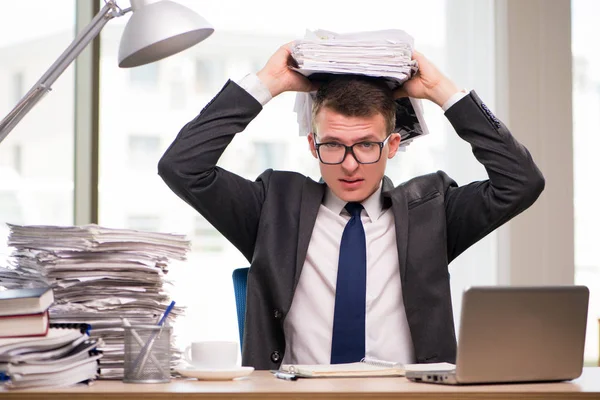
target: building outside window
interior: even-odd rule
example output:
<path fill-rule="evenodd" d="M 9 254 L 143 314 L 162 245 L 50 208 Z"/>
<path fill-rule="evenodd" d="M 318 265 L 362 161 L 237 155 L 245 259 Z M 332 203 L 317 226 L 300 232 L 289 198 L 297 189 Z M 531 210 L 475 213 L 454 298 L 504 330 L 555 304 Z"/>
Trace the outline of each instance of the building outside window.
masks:
<path fill-rule="evenodd" d="M 22 72 L 16 72 L 13 76 L 13 96 L 11 100 L 14 104 L 18 103 L 21 99 L 25 93 L 24 81 L 24 77 Z"/>
<path fill-rule="evenodd" d="M 147 87 L 151 88 L 156 86 L 158 84 L 159 76 L 159 67 L 157 63 L 148 64 L 133 68 L 129 69 L 129 76 L 131 85 L 137 87 Z"/>
<path fill-rule="evenodd" d="M 103 29 L 101 45 L 100 170 L 99 224 L 111 227 L 183 233 L 193 242 L 187 262 L 175 266 L 171 272 L 178 304 L 187 305 L 187 315 L 174 327 L 180 345 L 194 339 L 239 340 L 231 280 L 231 270 L 248 265 L 248 261 L 195 211 L 170 191 L 157 175 L 156 164 L 183 125 L 195 117 L 229 79 L 238 80 L 248 73 L 257 72 L 280 45 L 302 37 L 307 29 L 322 28 L 339 32 L 348 32 L 400 28 L 415 37 L 415 46 L 462 87 L 475 89 L 493 111 L 496 97 L 494 59 L 494 2 L 490 0 L 371 1 L 368 8 L 359 2 L 309 0 L 294 11 L 294 18 L 274 0 L 265 0 L 261 7 L 269 12 L 256 13 L 256 4 L 234 0 L 206 1 L 180 0 L 219 27 L 213 36 L 199 45 L 156 63 L 127 70 L 117 69 L 116 53 L 125 18 L 115 19 Z M 0 222 L 69 225 L 73 223 L 73 138 L 74 78 L 72 65 L 54 85 L 54 90 L 34 108 L 0 146 Z M 600 221 L 594 183 L 600 166 L 595 151 L 599 146 L 600 118 L 600 53 L 591 51 L 600 32 L 597 22 L 600 4 L 593 0 L 572 0 L 574 147 L 576 282 L 588 285 L 592 293 L 586 350 L 586 361 L 597 359 L 600 292 L 600 255 L 594 240 Z M 35 14 L 26 9 L 33 3 L 10 2 L 10 7 L 0 18 L 0 87 L 10 88 L 0 98 L 0 117 L 5 115 L 73 39 L 75 2 L 71 0 L 34 1 Z M 293 93 L 286 93 L 272 100 L 243 132 L 238 133 L 218 164 L 252 181 L 266 168 L 288 169 L 319 179 L 318 164 L 309 152 L 306 137 L 298 136 Z M 469 146 L 456 136 L 438 106 L 425 102 L 425 115 L 431 135 L 418 139 L 388 163 L 388 175 L 396 184 L 415 176 L 443 169 L 461 185 L 486 177 L 484 169 L 474 160 Z M 497 283 L 495 232 L 461 255 L 450 267 L 455 319 L 460 319 L 460 295 L 465 286 Z M 13 15 L 29 15 L 26 24 Z M 171 71 L 191 71 L 178 77 Z M 146 89 L 153 89 L 146 97 L 139 94 Z M 181 92 L 186 92 L 185 101 L 179 101 Z M 0 235 L 5 235 L 6 229 L 1 224 Z"/>
<path fill-rule="evenodd" d="M 600 290 L 600 251 L 597 240 L 600 229 L 600 211 L 596 200 L 600 194 L 600 190 L 596 185 L 600 162 L 597 153 L 600 146 L 600 98 L 600 54 L 592 49 L 597 48 L 596 38 L 600 37 L 600 26 L 597 21 L 600 14 L 600 3 L 592 0 L 572 0 L 573 97 L 573 125 L 574 195 L 575 221 L 575 283 L 588 286 L 590 290 L 589 313 L 586 339 L 585 358 L 588 363 L 597 363 L 599 348 Z"/>
<path fill-rule="evenodd" d="M 160 218 L 155 215 L 131 215 L 127 217 L 127 228 L 135 230 L 151 232 L 155 232 L 160 231 Z"/>
<path fill-rule="evenodd" d="M 127 152 L 129 159 L 129 164 L 133 167 L 140 169 L 147 168 L 155 168 L 156 159 L 160 156 L 161 148 L 161 137 L 155 135 L 145 134 L 133 134 L 128 137 L 128 148 Z"/>
<path fill-rule="evenodd" d="M 73 223 L 74 97 L 74 66 L 70 65 L 52 86 L 52 90 L 29 112 L 0 144 L 0 228 L 0 237 L 4 240 L 6 231 L 4 222 L 31 224 L 57 224 L 68 225 Z M 0 15 L 0 86 L 3 90 L 0 96 L 0 119 L 4 118 L 54 62 L 74 38 L 76 1 L 70 0 L 59 0 L 51 2 L 36 0 L 27 3 L 11 2 L 3 4 L 3 11 Z M 2 252 L 0 248 L 0 265 L 3 265 Z"/>
<path fill-rule="evenodd" d="M 457 21 L 455 16 L 471 10 L 473 2 L 450 2 L 435 0 L 425 2 L 376 0 L 368 8 L 359 3 L 310 1 L 296 11 L 292 20 L 274 0 L 265 2 L 261 8 L 272 12 L 256 13 L 255 4 L 231 0 L 198 2 L 183 0 L 183 4 L 197 11 L 219 28 L 209 39 L 190 49 L 155 64 L 160 71 L 185 70 L 192 63 L 194 74 L 182 74 L 181 83 L 191 89 L 185 103 L 175 110 L 170 105 L 172 76 L 159 76 L 156 95 L 148 102 L 122 88 L 118 93 L 111 88 L 119 84 L 121 72 L 115 68 L 103 68 L 101 79 L 102 112 L 101 117 L 101 143 L 105 143 L 100 160 L 103 193 L 108 194 L 100 200 L 101 224 L 110 222 L 113 227 L 126 226 L 129 221 L 121 219 L 125 208 L 131 213 L 142 204 L 146 212 L 160 216 L 163 230 L 186 234 L 192 241 L 192 249 L 187 262 L 171 270 L 178 303 L 188 306 L 187 317 L 177 322 L 176 335 L 183 344 L 194 338 L 238 340 L 231 276 L 232 269 L 248 266 L 248 261 L 185 202 L 177 198 L 157 176 L 155 165 L 136 173 L 134 177 L 119 172 L 120 158 L 132 158 L 119 138 L 123 135 L 122 110 L 116 106 L 121 98 L 131 98 L 127 105 L 129 121 L 140 132 L 157 132 L 161 138 L 161 155 L 173 140 L 183 125 L 195 117 L 229 79 L 239 80 L 249 73 L 256 72 L 281 45 L 304 36 L 307 28 L 317 27 L 341 32 L 402 28 L 415 38 L 417 48 L 435 62 L 441 69 L 450 73 L 464 70 L 466 65 L 478 65 L 468 77 L 452 73 L 460 87 L 474 87 L 493 109 L 494 97 L 493 83 L 494 76 L 493 61 L 494 38 L 492 30 Z M 309 152 L 306 137 L 299 135 L 294 109 L 295 93 L 286 93 L 272 100 L 243 132 L 238 133 L 219 161 L 220 166 L 251 180 L 268 168 L 297 171 L 319 181 L 318 163 Z M 485 171 L 473 159 L 469 146 L 456 137 L 440 109 L 432 104 L 424 104 L 430 135 L 416 141 L 389 164 L 389 174 L 396 184 L 416 175 L 443 169 L 462 184 L 485 177 Z M 461 289 L 470 284 L 494 284 L 496 275 L 494 238 L 492 234 L 455 261 L 451 269 L 455 308 L 460 308 Z M 121 26 L 113 24 L 103 30 L 102 64 L 115 65 Z M 477 2 L 478 19 L 486 26 L 494 26 L 491 1 Z M 465 48 L 463 39 L 457 35 L 473 35 L 475 31 L 482 49 Z M 244 17 L 251 14 L 258 17 L 250 19 Z M 460 50 L 460 58 L 452 56 Z M 237 13 L 228 12 L 233 6 Z"/>

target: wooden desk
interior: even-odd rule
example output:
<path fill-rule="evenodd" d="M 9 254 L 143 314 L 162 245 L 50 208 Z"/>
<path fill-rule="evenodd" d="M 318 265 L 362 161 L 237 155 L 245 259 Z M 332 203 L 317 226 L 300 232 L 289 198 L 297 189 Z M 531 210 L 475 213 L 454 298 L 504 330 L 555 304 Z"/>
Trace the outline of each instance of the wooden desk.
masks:
<path fill-rule="evenodd" d="M 440 385 L 412 383 L 403 378 L 320 379 L 301 379 L 297 381 L 287 381 L 274 378 L 268 371 L 257 371 L 248 377 L 226 382 L 187 380 L 175 380 L 167 384 L 125 384 L 119 381 L 99 381 L 90 386 L 81 386 L 61 389 L 27 390 L 0 393 L 0 399 L 66 399 L 104 400 L 109 399 L 222 399 L 226 398 L 263 399 L 308 399 L 312 400 L 340 398 L 399 399 L 538 399 L 600 399 L 600 368 L 585 368 L 582 377 L 570 382 L 551 383 L 472 386 L 444 386 Z"/>

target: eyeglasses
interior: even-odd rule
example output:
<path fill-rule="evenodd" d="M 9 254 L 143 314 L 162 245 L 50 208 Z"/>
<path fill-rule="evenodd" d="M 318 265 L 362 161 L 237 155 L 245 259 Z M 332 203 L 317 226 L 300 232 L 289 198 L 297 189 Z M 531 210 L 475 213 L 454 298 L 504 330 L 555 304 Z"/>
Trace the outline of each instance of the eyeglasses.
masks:
<path fill-rule="evenodd" d="M 332 165 L 341 164 L 345 159 L 348 153 L 351 153 L 355 159 L 360 164 L 372 164 L 376 163 L 380 160 L 383 148 L 387 143 L 391 135 L 388 135 L 385 140 L 381 142 L 369 141 L 358 142 L 350 146 L 335 142 L 317 143 L 316 134 L 314 134 L 316 152 L 317 152 L 319 159 L 323 164 Z"/>

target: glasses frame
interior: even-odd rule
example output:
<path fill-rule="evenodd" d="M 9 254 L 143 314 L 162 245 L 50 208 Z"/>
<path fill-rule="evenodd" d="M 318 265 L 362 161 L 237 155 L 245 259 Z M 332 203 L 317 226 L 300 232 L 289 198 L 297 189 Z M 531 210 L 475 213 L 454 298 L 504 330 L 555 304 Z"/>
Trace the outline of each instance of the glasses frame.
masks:
<path fill-rule="evenodd" d="M 366 165 L 370 164 L 374 164 L 380 161 L 383 147 L 387 144 L 392 134 L 391 132 L 384 140 L 380 142 L 374 141 L 364 141 L 355 143 L 349 146 L 345 145 L 341 143 L 334 143 L 344 147 L 345 151 L 341 161 L 334 163 L 328 162 L 324 162 L 322 158 L 319 150 L 322 145 L 333 143 L 334 142 L 325 142 L 317 143 L 316 133 L 313 133 L 314 137 L 314 141 L 316 152 L 318 156 L 320 162 L 327 165 L 338 165 L 343 163 L 348 155 L 349 152 L 358 164 L 362 164 Z M 375 144 L 379 146 L 379 154 L 377 160 L 370 162 L 361 162 L 356 156 L 354 152 L 354 146 L 364 143 L 368 143 Z"/>

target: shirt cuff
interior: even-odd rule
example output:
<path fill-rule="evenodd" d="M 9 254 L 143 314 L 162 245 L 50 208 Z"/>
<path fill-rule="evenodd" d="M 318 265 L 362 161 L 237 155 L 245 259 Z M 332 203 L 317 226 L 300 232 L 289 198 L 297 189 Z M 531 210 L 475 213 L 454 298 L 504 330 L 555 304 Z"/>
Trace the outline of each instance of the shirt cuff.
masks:
<path fill-rule="evenodd" d="M 245 90 L 251 95 L 263 106 L 271 100 L 272 96 L 268 88 L 261 81 L 256 74 L 252 73 L 247 75 L 238 82 L 235 82 Z"/>
<path fill-rule="evenodd" d="M 463 90 L 456 93 L 449 98 L 442 106 L 443 111 L 445 112 L 449 109 L 456 103 L 468 94 L 466 90 Z"/>

